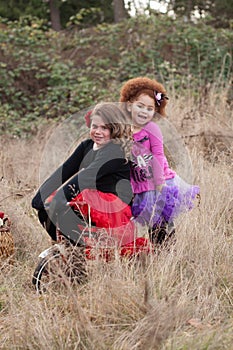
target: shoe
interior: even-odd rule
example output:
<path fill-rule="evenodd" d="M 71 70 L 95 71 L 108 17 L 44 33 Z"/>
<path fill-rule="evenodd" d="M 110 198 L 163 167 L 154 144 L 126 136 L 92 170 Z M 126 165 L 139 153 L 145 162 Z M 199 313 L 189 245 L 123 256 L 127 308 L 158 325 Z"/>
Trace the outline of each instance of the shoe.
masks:
<path fill-rule="evenodd" d="M 166 225 L 160 226 L 155 225 L 152 229 L 150 228 L 148 232 L 149 232 L 149 237 L 152 244 L 157 245 L 167 245 L 171 238 L 175 239 L 174 238 L 175 231 L 175 227 L 173 222 L 172 222 Z"/>
<path fill-rule="evenodd" d="M 151 227 L 148 232 L 149 232 L 149 236 L 151 243 L 155 245 L 159 244 L 161 245 L 165 239 L 167 235 L 167 232 L 165 227 L 155 226 L 151 229 Z"/>

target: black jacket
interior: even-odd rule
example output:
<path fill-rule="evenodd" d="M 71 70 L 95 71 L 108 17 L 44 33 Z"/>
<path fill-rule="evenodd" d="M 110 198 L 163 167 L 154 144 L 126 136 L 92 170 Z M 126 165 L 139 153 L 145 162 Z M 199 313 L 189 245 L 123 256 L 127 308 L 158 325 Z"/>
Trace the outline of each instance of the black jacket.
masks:
<path fill-rule="evenodd" d="M 32 201 L 32 207 L 38 210 L 44 208 L 44 203 L 48 196 L 68 181 L 74 183 L 74 195 L 87 188 L 96 189 L 106 193 L 112 193 L 118 196 L 123 201 L 128 204 L 131 202 L 132 196 L 132 191 L 130 183 L 130 164 L 124 157 L 124 153 L 119 145 L 110 142 L 100 149 L 95 151 L 93 149 L 93 141 L 89 139 L 82 142 L 75 150 L 72 154 L 40 187 Z"/>

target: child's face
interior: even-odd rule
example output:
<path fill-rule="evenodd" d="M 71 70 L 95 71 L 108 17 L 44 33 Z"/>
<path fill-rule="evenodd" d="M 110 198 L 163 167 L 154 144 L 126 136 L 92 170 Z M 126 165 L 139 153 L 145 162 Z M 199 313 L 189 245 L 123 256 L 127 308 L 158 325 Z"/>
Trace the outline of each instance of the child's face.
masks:
<path fill-rule="evenodd" d="M 91 138 L 98 147 L 100 147 L 104 145 L 109 142 L 111 138 L 110 131 L 102 120 L 100 116 L 96 115 L 93 115 L 91 123 L 90 132 L 90 136 Z"/>
<path fill-rule="evenodd" d="M 155 100 L 149 96 L 145 94 L 142 94 L 130 105 L 132 120 L 135 126 L 140 127 L 142 127 L 150 121 L 151 121 L 154 116 L 155 112 Z"/>

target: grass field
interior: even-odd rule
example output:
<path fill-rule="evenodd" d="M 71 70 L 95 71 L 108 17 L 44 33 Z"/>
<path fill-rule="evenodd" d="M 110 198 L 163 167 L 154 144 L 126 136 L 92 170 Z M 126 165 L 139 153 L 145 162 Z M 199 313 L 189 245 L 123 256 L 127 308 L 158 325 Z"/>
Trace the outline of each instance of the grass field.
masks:
<path fill-rule="evenodd" d="M 233 122 L 232 114 L 226 102 L 226 92 L 213 90 L 198 104 L 191 99 L 171 98 L 169 114 L 171 123 L 175 125 L 189 153 L 195 183 L 201 187 L 201 204 L 177 221 L 176 242 L 170 251 L 164 250 L 158 255 L 149 256 L 141 266 L 117 259 L 111 263 L 97 261 L 93 262 L 90 271 L 90 278 L 86 284 L 74 287 L 70 287 L 56 295 L 48 294 L 40 296 L 36 294 L 31 283 L 31 276 L 38 259 L 38 254 L 51 244 L 47 234 L 39 224 L 35 212 L 31 207 L 31 199 L 39 184 L 38 175 L 43 149 L 51 129 L 41 130 L 37 136 L 29 140 L 2 138 L 0 142 L 0 210 L 8 214 L 12 222 L 12 232 L 15 243 L 14 263 L 6 262 L 2 263 L 0 278 L 0 349 L 46 350 L 53 349 L 154 350 L 158 349 L 195 350 L 209 349 L 214 350 L 233 350 L 233 256 L 232 252 L 233 236 L 233 217 L 232 154 Z"/>

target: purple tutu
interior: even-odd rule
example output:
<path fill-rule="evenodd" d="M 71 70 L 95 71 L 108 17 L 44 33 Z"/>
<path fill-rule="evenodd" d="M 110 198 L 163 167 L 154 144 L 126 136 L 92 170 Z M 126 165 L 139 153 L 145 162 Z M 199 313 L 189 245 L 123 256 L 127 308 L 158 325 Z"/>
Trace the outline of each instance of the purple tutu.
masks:
<path fill-rule="evenodd" d="M 188 184 L 177 175 L 172 179 L 166 180 L 166 186 L 163 187 L 161 192 L 155 190 L 153 191 L 149 191 L 137 194 L 135 194 L 134 200 L 132 206 L 132 212 L 136 222 L 137 222 L 144 226 L 145 225 L 152 227 L 156 225 L 160 225 L 165 222 L 167 223 L 171 222 L 182 213 L 188 211 L 192 209 L 194 205 L 194 201 L 196 197 L 200 192 L 200 190 L 198 186 Z"/>

